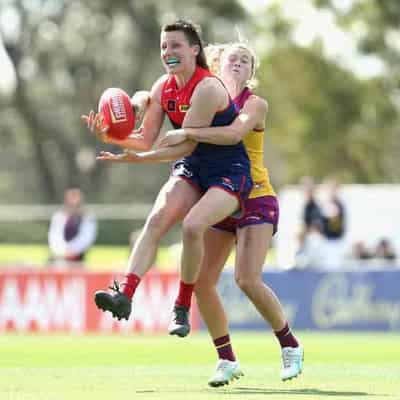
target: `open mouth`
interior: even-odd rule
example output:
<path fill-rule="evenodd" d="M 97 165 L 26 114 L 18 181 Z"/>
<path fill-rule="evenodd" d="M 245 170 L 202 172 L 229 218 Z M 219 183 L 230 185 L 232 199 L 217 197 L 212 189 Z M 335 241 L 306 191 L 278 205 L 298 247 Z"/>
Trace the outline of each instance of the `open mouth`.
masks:
<path fill-rule="evenodd" d="M 171 57 L 169 58 L 165 61 L 168 66 L 175 66 L 179 64 L 180 64 L 179 58 L 178 60 L 176 57 Z"/>

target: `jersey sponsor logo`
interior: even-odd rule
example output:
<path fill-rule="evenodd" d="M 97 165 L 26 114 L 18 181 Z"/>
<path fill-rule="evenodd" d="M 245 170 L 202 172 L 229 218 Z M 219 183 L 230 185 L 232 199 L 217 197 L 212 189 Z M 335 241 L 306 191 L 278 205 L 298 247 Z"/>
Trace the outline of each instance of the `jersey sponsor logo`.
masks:
<path fill-rule="evenodd" d="M 258 221 L 262 219 L 262 217 L 257 215 L 248 215 L 247 217 L 246 215 L 246 220 L 253 220 Z"/>
<path fill-rule="evenodd" d="M 179 111 L 183 113 L 187 112 L 190 106 L 191 105 L 185 105 L 181 104 L 183 105 L 179 105 Z"/>
<path fill-rule="evenodd" d="M 222 185 L 228 187 L 231 191 L 235 191 L 234 186 L 231 179 L 230 179 L 226 177 L 222 177 L 222 179 L 221 177 Z"/>
<path fill-rule="evenodd" d="M 174 168 L 173 172 L 173 176 L 182 176 L 182 175 L 189 178 L 193 176 L 193 173 L 189 170 L 186 167 L 182 162 L 181 164 L 177 164 Z"/>
<path fill-rule="evenodd" d="M 167 103 L 167 111 L 173 112 L 176 111 L 176 101 L 174 100 L 168 100 Z"/>
<path fill-rule="evenodd" d="M 270 218 L 274 218 L 276 214 L 275 211 L 271 210 L 269 212 L 269 216 Z"/>

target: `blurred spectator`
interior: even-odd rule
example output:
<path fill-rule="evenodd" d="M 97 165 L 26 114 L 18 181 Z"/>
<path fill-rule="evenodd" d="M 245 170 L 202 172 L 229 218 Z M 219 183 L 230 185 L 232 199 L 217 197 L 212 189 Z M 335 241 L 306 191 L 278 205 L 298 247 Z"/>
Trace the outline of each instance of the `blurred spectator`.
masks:
<path fill-rule="evenodd" d="M 321 209 L 316 199 L 315 192 L 315 185 L 313 180 L 311 177 L 305 176 L 300 181 L 304 196 L 304 204 L 302 220 L 302 228 L 299 235 L 299 247 L 295 257 L 295 263 L 297 268 L 314 267 L 320 267 L 323 262 L 324 256 L 323 251 L 324 238 L 322 233 L 323 227 L 323 219 Z"/>
<path fill-rule="evenodd" d="M 383 239 L 381 240 L 380 240 L 377 246 L 374 256 L 377 259 L 383 259 L 389 261 L 393 261 L 397 258 L 395 252 L 390 243 L 388 239 Z"/>
<path fill-rule="evenodd" d="M 87 252 L 95 241 L 97 232 L 97 224 L 95 218 L 87 213 L 84 209 L 84 200 L 82 192 L 76 188 L 70 188 L 65 191 L 63 208 L 57 211 L 51 218 L 48 236 L 49 247 L 51 254 L 50 261 L 55 262 L 82 262 Z"/>
<path fill-rule="evenodd" d="M 328 239 L 340 239 L 344 236 L 345 230 L 345 210 L 344 205 L 342 201 L 338 195 L 338 186 L 337 182 L 332 181 L 328 183 L 328 190 L 329 192 L 327 201 L 322 211 L 323 216 L 324 234 Z"/>
<path fill-rule="evenodd" d="M 300 182 L 304 193 L 305 201 L 303 212 L 303 228 L 300 237 L 300 246 L 296 256 L 296 266 L 303 267 L 309 266 L 333 269 L 341 268 L 345 257 L 345 249 L 343 237 L 345 233 L 345 209 L 343 204 L 338 195 L 338 186 L 336 182 L 330 181 L 327 186 L 328 190 L 325 200 L 321 203 L 317 200 L 315 185 L 312 178 L 308 177 L 304 177 Z"/>
<path fill-rule="evenodd" d="M 302 236 L 300 239 L 300 247 L 295 257 L 295 268 L 323 268 L 326 264 L 326 258 L 327 254 L 325 248 L 326 240 L 323 234 L 321 229 L 321 225 L 318 220 L 314 220 L 309 226 L 307 232 L 302 231 Z"/>
<path fill-rule="evenodd" d="M 327 185 L 328 193 L 327 198 L 322 207 L 323 223 L 323 233 L 326 239 L 325 247 L 327 260 L 326 267 L 333 269 L 341 268 L 342 264 L 345 259 L 345 246 L 344 239 L 346 218 L 344 205 L 338 194 L 338 184 L 334 181 L 328 181 Z"/>
<path fill-rule="evenodd" d="M 310 177 L 303 177 L 300 182 L 303 189 L 305 199 L 305 203 L 303 213 L 303 221 L 304 227 L 306 234 L 312 225 L 315 227 L 315 224 L 320 224 L 322 229 L 323 218 L 321 209 L 316 200 L 315 195 L 315 185 L 313 179 Z"/>
<path fill-rule="evenodd" d="M 368 260 L 373 258 L 373 254 L 367 249 L 363 241 L 359 241 L 355 243 L 354 244 L 352 250 L 352 256 L 351 258 L 355 260 Z"/>

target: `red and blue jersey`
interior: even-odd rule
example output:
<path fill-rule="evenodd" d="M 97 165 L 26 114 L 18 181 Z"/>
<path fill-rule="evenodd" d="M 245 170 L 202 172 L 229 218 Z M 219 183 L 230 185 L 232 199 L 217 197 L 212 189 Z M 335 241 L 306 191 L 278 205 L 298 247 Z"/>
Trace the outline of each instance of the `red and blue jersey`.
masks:
<path fill-rule="evenodd" d="M 168 116 L 175 129 L 179 129 L 182 126 L 186 113 L 190 107 L 190 103 L 192 95 L 197 85 L 203 78 L 213 76 L 209 71 L 198 66 L 197 66 L 193 75 L 183 88 L 178 88 L 175 76 L 174 75 L 170 75 L 163 85 L 161 97 L 161 104 L 165 112 Z"/>
<path fill-rule="evenodd" d="M 192 154 L 175 163 L 172 174 L 187 180 L 194 185 L 203 193 L 211 187 L 219 187 L 236 195 L 241 203 L 247 198 L 252 186 L 252 181 L 250 173 L 250 163 L 243 142 L 232 145 L 220 145 L 204 143 L 198 143 Z M 216 77 L 207 70 L 197 66 L 193 75 L 183 88 L 178 88 L 175 77 L 171 75 L 164 83 L 161 96 L 161 104 L 175 129 L 181 128 L 186 114 L 190 107 L 192 95 L 198 83 L 206 77 Z M 231 99 L 228 106 L 223 110 L 216 113 L 210 126 L 226 126 L 231 124 L 238 114 L 235 105 Z"/>
<path fill-rule="evenodd" d="M 201 67 L 197 66 L 192 77 L 183 88 L 178 88 L 176 80 L 174 75 L 170 75 L 164 83 L 161 96 L 161 104 L 165 112 L 168 116 L 175 129 L 181 128 L 187 111 L 190 107 L 191 97 L 198 83 L 206 77 L 213 77 L 218 80 L 211 72 Z M 243 142 L 233 145 L 218 145 L 199 142 L 191 156 L 199 156 L 209 159 L 211 163 L 216 157 L 221 158 L 248 158 Z M 238 112 L 234 103 L 230 100 L 229 105 L 223 110 L 216 113 L 211 123 L 211 126 L 223 126 L 230 125 L 237 116 Z"/>

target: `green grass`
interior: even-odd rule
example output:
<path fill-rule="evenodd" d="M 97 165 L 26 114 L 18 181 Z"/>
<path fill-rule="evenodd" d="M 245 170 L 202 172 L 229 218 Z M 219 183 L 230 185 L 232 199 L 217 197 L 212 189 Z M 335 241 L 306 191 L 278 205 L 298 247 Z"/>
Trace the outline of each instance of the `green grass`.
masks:
<path fill-rule="evenodd" d="M 0 244 L 0 267 L 15 266 L 33 266 L 38 268 L 42 268 L 47 265 L 47 261 L 49 256 L 48 247 L 44 245 Z M 98 271 L 105 270 L 125 270 L 130 250 L 128 246 L 94 246 L 88 254 L 85 264 L 86 269 Z M 176 267 L 179 254 L 173 247 L 161 247 L 157 257 L 157 265 L 160 269 L 167 270 L 172 270 Z"/>
<path fill-rule="evenodd" d="M 209 338 L 204 334 L 197 334 L 182 340 L 174 337 L 145 335 L 119 336 L 78 336 L 6 335 L 0 336 L 0 399 L 5 400 L 58 400 L 163 399 L 167 400 L 230 399 L 327 399 L 400 399 L 400 356 L 399 335 L 379 334 L 332 334 L 300 333 L 305 349 L 305 367 L 303 375 L 298 379 L 285 383 L 279 381 L 280 355 L 275 339 L 268 333 L 234 333 L 233 338 L 236 352 L 240 359 L 245 376 L 228 387 L 217 389 L 208 388 L 206 382 L 214 368 L 215 356 Z"/>
<path fill-rule="evenodd" d="M 32 266 L 38 268 L 46 267 L 49 254 L 47 245 L 41 245 L 4 244 L 0 244 L 0 268 L 11 266 Z M 88 270 L 98 271 L 107 270 L 117 270 L 124 271 L 126 267 L 130 251 L 129 246 L 108 246 L 93 246 L 88 253 L 85 263 L 85 268 Z M 157 267 L 161 270 L 175 270 L 179 267 L 180 253 L 181 249 L 179 245 L 160 247 L 157 257 L 156 262 Z M 271 249 L 265 263 L 270 264 L 274 262 L 274 251 Z M 234 253 L 233 251 L 227 263 L 227 265 L 234 265 Z"/>

